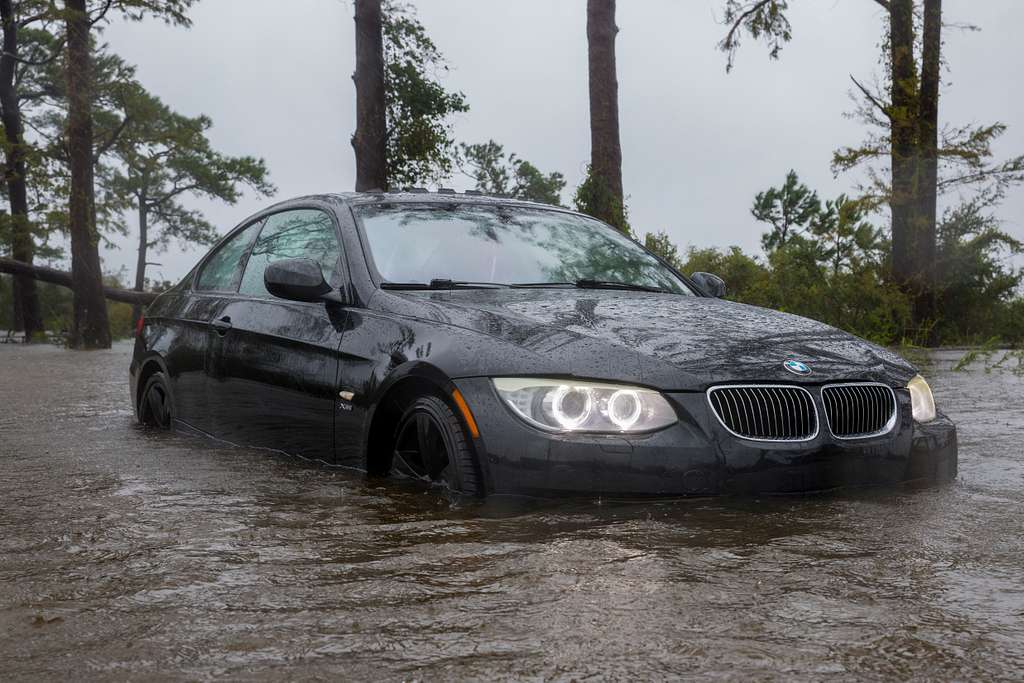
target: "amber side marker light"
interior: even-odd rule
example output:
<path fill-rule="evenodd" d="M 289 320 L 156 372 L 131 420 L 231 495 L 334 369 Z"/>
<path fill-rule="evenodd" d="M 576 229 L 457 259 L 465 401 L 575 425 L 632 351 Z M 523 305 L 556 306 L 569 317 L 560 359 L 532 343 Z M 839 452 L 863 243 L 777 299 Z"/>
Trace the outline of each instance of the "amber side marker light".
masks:
<path fill-rule="evenodd" d="M 480 434 L 475 420 L 464 398 L 459 390 L 455 389 L 452 394 L 454 401 L 462 414 L 470 431 L 471 435 L 474 439 L 479 438 Z"/>
<path fill-rule="evenodd" d="M 144 327 L 145 321 L 144 316 L 140 315 L 136 325 L 135 336 L 138 337 L 142 332 Z"/>

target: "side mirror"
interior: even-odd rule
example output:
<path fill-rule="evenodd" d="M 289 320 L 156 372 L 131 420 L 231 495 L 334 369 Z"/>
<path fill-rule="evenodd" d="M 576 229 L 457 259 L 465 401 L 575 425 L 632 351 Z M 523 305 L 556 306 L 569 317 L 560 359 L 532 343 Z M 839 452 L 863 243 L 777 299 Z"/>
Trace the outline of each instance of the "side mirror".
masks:
<path fill-rule="evenodd" d="M 705 292 L 716 298 L 724 298 L 726 294 L 727 290 L 725 282 L 719 277 L 713 274 L 704 272 L 697 272 L 690 275 L 691 280 L 701 288 Z"/>
<path fill-rule="evenodd" d="M 267 266 L 264 273 L 264 283 L 268 292 L 277 297 L 289 300 L 307 302 L 321 301 L 333 290 L 325 280 L 320 265 L 307 257 L 274 261 Z"/>

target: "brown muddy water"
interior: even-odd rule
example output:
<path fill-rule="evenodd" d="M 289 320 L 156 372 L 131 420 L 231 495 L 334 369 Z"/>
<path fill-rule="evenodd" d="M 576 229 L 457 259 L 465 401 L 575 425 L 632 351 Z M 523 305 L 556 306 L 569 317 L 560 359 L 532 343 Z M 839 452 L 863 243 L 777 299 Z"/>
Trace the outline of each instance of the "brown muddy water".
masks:
<path fill-rule="evenodd" d="M 960 424 L 961 476 L 953 486 L 783 499 L 621 503 L 595 500 L 452 506 L 436 495 L 262 452 L 227 448 L 190 437 L 149 432 L 134 425 L 126 390 L 129 345 L 108 352 L 76 353 L 49 347 L 0 347 L 0 679 L 282 678 L 365 679 L 657 679 L 692 676 L 726 679 L 1022 679 L 1024 668 L 1024 379 L 1010 373 L 950 372 L 958 354 L 938 353 L 929 374 L 940 406 Z"/>

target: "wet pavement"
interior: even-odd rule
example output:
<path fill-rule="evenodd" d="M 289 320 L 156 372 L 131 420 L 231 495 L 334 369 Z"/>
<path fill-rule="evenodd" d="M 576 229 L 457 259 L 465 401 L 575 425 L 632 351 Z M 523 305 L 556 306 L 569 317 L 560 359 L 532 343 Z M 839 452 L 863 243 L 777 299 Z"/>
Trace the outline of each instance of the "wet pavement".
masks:
<path fill-rule="evenodd" d="M 929 374 L 939 405 L 960 424 L 960 477 L 952 486 L 782 499 L 626 503 L 594 500 L 532 503 L 502 501 L 454 507 L 434 494 L 264 452 L 228 448 L 186 436 L 150 432 L 134 425 L 127 394 L 128 344 L 108 352 L 76 353 L 50 347 L 0 346 L 0 679 L 272 678 L 376 679 L 653 678 L 694 675 L 725 679 L 1021 679 L 1024 667 L 1024 379 L 1007 372 L 950 372 L 959 353 L 937 354 Z"/>

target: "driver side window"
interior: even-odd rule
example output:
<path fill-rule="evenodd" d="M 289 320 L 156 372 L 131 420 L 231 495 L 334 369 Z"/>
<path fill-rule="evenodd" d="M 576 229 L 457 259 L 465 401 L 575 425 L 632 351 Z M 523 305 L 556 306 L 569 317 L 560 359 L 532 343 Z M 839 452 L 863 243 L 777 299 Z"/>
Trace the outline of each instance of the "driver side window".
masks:
<path fill-rule="evenodd" d="M 309 258 L 320 265 L 325 279 L 329 284 L 338 269 L 341 253 L 333 221 L 327 213 L 313 209 L 300 209 L 281 212 L 268 217 L 260 234 L 251 251 L 241 282 L 240 293 L 252 296 L 270 297 L 264 285 L 264 272 L 269 264 L 282 259 Z"/>

